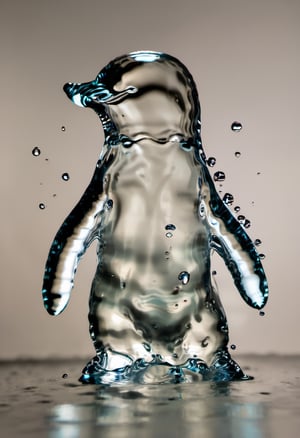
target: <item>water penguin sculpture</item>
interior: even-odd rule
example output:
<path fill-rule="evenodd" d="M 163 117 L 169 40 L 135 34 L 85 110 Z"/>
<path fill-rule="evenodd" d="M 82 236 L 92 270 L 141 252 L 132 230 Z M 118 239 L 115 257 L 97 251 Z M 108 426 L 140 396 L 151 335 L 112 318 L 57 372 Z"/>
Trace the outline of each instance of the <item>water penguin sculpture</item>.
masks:
<path fill-rule="evenodd" d="M 63 89 L 76 105 L 92 108 L 99 115 L 105 134 L 105 141 L 91 181 L 83 196 L 59 229 L 52 244 L 46 265 L 43 288 L 44 305 L 50 314 L 56 315 L 63 311 L 69 299 L 78 262 L 93 240 L 98 239 L 98 264 L 91 289 L 89 308 L 90 334 L 96 350 L 96 355 L 83 370 L 81 381 L 89 383 L 111 383 L 117 381 L 134 381 L 145 382 L 168 381 L 176 382 L 197 379 L 230 380 L 247 378 L 228 352 L 228 328 L 225 314 L 217 293 L 211 283 L 210 253 L 213 249 L 223 258 L 243 299 L 252 307 L 260 310 L 267 302 L 268 290 L 265 275 L 254 245 L 243 228 L 219 197 L 207 168 L 200 135 L 200 108 L 197 91 L 192 77 L 184 65 L 173 57 L 163 53 L 144 51 L 119 57 L 106 66 L 93 81 L 80 84 L 67 83 Z"/>

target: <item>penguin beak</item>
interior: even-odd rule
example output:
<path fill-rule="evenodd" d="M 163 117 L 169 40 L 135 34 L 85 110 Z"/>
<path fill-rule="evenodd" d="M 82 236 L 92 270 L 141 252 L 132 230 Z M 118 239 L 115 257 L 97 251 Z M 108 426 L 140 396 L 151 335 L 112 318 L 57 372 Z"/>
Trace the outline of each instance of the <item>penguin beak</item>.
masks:
<path fill-rule="evenodd" d="M 68 97 L 77 105 L 81 107 L 95 107 L 95 104 L 108 104 L 115 103 L 129 95 L 137 92 L 136 88 L 132 86 L 127 87 L 125 90 L 118 92 L 113 93 L 106 88 L 104 84 L 99 83 L 95 81 L 84 83 L 66 83 L 63 88 Z"/>
<path fill-rule="evenodd" d="M 83 89 L 83 88 L 87 89 L 86 84 L 74 83 L 69 82 L 64 85 L 63 89 L 68 97 L 70 99 L 77 105 L 81 107 L 86 107 L 91 100 L 91 99 L 86 96 L 82 93 Z"/>

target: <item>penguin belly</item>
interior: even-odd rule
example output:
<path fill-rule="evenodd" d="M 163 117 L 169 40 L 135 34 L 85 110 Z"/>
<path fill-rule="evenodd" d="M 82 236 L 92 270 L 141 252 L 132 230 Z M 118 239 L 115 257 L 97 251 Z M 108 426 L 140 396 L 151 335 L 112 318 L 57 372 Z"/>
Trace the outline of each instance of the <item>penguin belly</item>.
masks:
<path fill-rule="evenodd" d="M 128 357 L 133 361 L 142 358 L 147 361 L 158 355 L 171 364 L 181 363 L 192 357 L 199 357 L 209 363 L 217 349 L 226 343 L 226 335 L 219 330 L 222 311 L 216 307 L 213 291 L 210 284 L 210 254 L 207 230 L 198 217 L 198 192 L 197 185 L 199 169 L 194 169 L 187 157 L 182 159 L 184 152 L 174 145 L 165 146 L 159 155 L 151 142 L 144 142 L 142 154 L 138 148 L 131 153 L 130 160 L 123 156 L 116 163 L 109 177 L 110 184 L 107 190 L 113 206 L 101 230 L 98 250 L 99 262 L 92 286 L 90 302 L 90 314 L 91 334 L 97 351 L 108 351 Z"/>

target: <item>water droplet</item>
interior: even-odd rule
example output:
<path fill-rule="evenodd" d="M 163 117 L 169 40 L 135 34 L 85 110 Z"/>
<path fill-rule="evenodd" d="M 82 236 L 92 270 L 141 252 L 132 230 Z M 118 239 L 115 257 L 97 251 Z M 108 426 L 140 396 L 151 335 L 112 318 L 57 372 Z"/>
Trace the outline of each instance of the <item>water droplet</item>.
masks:
<path fill-rule="evenodd" d="M 176 228 L 177 227 L 173 224 L 169 224 L 165 226 L 165 230 L 175 230 Z"/>
<path fill-rule="evenodd" d="M 240 224 L 244 225 L 246 219 L 244 215 L 239 215 L 237 218 L 237 219 L 240 223 Z"/>
<path fill-rule="evenodd" d="M 64 379 L 68 378 L 68 374 L 66 373 L 65 372 L 62 376 L 63 380 Z"/>
<path fill-rule="evenodd" d="M 68 181 L 70 178 L 69 174 L 68 173 L 64 173 L 62 174 L 62 178 L 64 181 Z"/>
<path fill-rule="evenodd" d="M 186 271 L 182 271 L 178 276 L 178 278 L 182 283 L 184 285 L 188 284 L 188 283 L 190 279 L 190 274 Z"/>
<path fill-rule="evenodd" d="M 261 253 L 260 255 L 259 253 L 259 256 L 261 260 L 265 259 L 266 255 L 265 257 L 265 254 Z"/>
<path fill-rule="evenodd" d="M 235 152 L 235 157 L 239 158 L 241 155 L 242 154 L 238 151 Z"/>
<path fill-rule="evenodd" d="M 251 221 L 249 219 L 245 219 L 244 223 L 244 227 L 246 228 L 250 228 L 251 224 Z"/>
<path fill-rule="evenodd" d="M 260 246 L 262 243 L 263 242 L 259 239 L 255 239 L 254 244 L 256 246 Z"/>
<path fill-rule="evenodd" d="M 241 131 L 242 127 L 242 124 L 240 122 L 236 121 L 234 121 L 231 125 L 231 130 L 235 132 L 237 132 Z"/>
<path fill-rule="evenodd" d="M 225 173 L 221 171 L 217 171 L 216 173 L 215 171 L 213 178 L 214 176 L 214 181 L 224 181 L 225 179 Z"/>
<path fill-rule="evenodd" d="M 234 350 L 236 349 L 236 345 L 235 344 L 231 344 L 230 347 L 233 351 Z"/>
<path fill-rule="evenodd" d="M 234 203 L 234 198 L 232 194 L 228 193 L 225 193 L 224 197 L 223 195 L 223 202 L 227 205 L 232 205 L 233 201 Z"/>
<path fill-rule="evenodd" d="M 61 126 L 61 131 L 64 132 L 66 131 L 66 127 L 65 126 Z"/>
<path fill-rule="evenodd" d="M 32 154 L 34 156 L 39 156 L 41 154 L 41 150 L 37 147 L 35 147 L 34 149 L 33 147 Z"/>
<path fill-rule="evenodd" d="M 207 160 L 207 164 L 209 167 L 213 167 L 216 163 L 216 158 L 214 157 L 209 157 Z"/>
<path fill-rule="evenodd" d="M 40 203 L 39 206 L 39 208 L 42 210 L 46 208 L 44 207 L 46 207 L 44 203 Z"/>
<path fill-rule="evenodd" d="M 234 209 L 235 212 L 239 212 L 240 210 L 240 206 L 235 206 Z"/>
<path fill-rule="evenodd" d="M 265 316 L 265 312 L 263 311 L 259 311 L 259 316 Z"/>
<path fill-rule="evenodd" d="M 169 238 L 173 237 L 173 234 L 171 232 L 167 232 L 166 235 L 167 238 Z"/>

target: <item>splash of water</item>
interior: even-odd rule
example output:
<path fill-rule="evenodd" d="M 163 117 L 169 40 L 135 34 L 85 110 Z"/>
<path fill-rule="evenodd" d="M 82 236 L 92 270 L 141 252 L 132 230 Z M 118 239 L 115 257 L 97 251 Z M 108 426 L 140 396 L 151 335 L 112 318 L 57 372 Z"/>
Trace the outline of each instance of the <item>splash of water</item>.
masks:
<path fill-rule="evenodd" d="M 104 130 L 105 141 L 90 184 L 55 236 L 46 264 L 43 287 L 44 306 L 52 316 L 61 313 L 68 304 L 78 263 L 93 240 L 98 240 L 98 264 L 91 288 L 89 316 L 90 332 L 97 354 L 83 371 L 81 382 L 110 383 L 117 381 L 157 382 L 157 376 L 164 374 L 173 381 L 184 381 L 187 372 L 202 376 L 204 380 L 230 380 L 247 378 L 228 352 L 229 335 L 225 313 L 217 292 L 211 281 L 211 251 L 216 251 L 223 259 L 242 298 L 253 308 L 260 309 L 266 304 L 268 293 L 267 283 L 259 255 L 244 228 L 233 215 L 219 196 L 207 167 L 213 161 L 207 163 L 200 136 L 200 107 L 196 87 L 192 77 L 184 65 L 172 56 L 156 52 L 136 52 L 115 59 L 104 68 L 93 81 L 85 83 L 67 83 L 64 89 L 69 98 L 79 106 L 91 108 L 98 114 Z M 224 181 L 225 174 L 218 171 L 214 176 L 215 181 Z"/>

